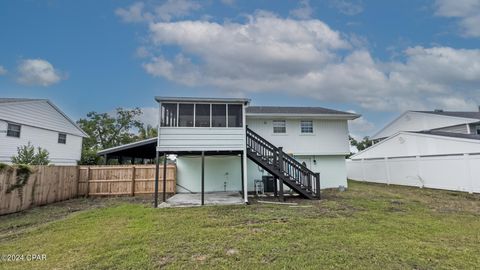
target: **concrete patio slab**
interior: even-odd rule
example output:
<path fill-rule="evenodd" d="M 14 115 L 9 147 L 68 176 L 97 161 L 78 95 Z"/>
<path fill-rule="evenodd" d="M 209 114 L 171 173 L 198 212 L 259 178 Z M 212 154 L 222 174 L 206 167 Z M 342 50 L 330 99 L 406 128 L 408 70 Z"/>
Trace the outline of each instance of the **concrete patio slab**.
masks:
<path fill-rule="evenodd" d="M 205 205 L 241 205 L 245 203 L 240 193 L 236 192 L 215 192 L 213 193 L 205 193 L 204 202 L 205 200 Z M 189 194 L 185 194 L 176 194 L 168 199 L 167 198 L 167 203 L 171 206 L 201 206 L 201 194 L 199 193 Z"/>

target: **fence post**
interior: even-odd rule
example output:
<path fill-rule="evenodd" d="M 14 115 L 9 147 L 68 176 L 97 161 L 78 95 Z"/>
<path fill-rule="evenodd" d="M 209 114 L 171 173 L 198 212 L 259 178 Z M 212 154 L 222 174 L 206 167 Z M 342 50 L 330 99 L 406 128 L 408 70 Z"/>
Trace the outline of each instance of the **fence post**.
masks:
<path fill-rule="evenodd" d="M 89 195 L 89 190 L 91 175 L 91 170 L 89 165 L 87 168 L 87 177 L 86 186 L 85 197 L 88 197 Z"/>
<path fill-rule="evenodd" d="M 75 197 L 79 196 L 80 186 L 80 166 L 77 165 L 77 173 L 76 178 L 77 184 L 77 188 Z"/>
<path fill-rule="evenodd" d="M 132 197 L 135 196 L 135 181 L 136 167 L 134 166 L 132 166 L 132 179 L 131 194 Z"/>
<path fill-rule="evenodd" d="M 387 185 L 389 185 L 391 180 L 389 164 L 388 157 L 384 157 L 384 161 L 386 173 L 387 179 Z"/>
<path fill-rule="evenodd" d="M 464 153 L 463 155 L 465 164 L 466 166 L 467 179 L 469 180 L 470 188 L 471 189 L 467 192 L 470 194 L 472 194 L 474 191 L 474 183 L 471 169 L 470 160 L 470 156 L 468 153 Z"/>

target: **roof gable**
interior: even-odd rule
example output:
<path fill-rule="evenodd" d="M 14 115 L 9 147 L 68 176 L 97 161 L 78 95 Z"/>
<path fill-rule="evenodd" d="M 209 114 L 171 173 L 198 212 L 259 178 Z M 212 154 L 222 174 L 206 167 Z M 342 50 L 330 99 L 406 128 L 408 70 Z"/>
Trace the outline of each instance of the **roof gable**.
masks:
<path fill-rule="evenodd" d="M 392 121 L 371 137 L 372 139 L 376 139 L 385 138 L 390 136 L 398 132 L 403 131 L 418 131 L 436 129 L 451 126 L 471 123 L 478 122 L 478 119 L 461 117 L 458 115 L 450 115 L 418 111 L 406 111 L 398 117 Z"/>
<path fill-rule="evenodd" d="M 88 136 L 80 127 L 51 102 L 45 99 L 6 99 L 2 98 L 0 101 L 0 120 L 46 129 L 70 134 L 84 137 Z"/>

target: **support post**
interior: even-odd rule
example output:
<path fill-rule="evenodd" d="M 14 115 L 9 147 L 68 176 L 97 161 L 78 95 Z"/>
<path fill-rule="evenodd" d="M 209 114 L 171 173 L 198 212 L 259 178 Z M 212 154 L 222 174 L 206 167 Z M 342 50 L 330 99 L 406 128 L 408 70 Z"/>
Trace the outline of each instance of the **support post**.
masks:
<path fill-rule="evenodd" d="M 159 178 L 159 153 L 160 152 L 156 151 L 156 159 L 155 176 L 155 182 L 154 199 L 154 207 L 157 208 L 158 206 L 158 196 Z"/>
<path fill-rule="evenodd" d="M 201 153 L 201 204 L 203 207 L 204 203 L 204 182 L 205 178 L 204 180 L 205 160 L 205 154 L 203 150 Z"/>
<path fill-rule="evenodd" d="M 274 197 L 277 197 L 278 195 L 278 179 L 276 176 L 274 179 Z"/>
<path fill-rule="evenodd" d="M 166 193 L 167 169 L 167 156 L 166 151 L 163 156 L 163 196 L 162 201 L 165 202 L 166 202 Z"/>
<path fill-rule="evenodd" d="M 89 195 L 89 191 L 91 176 L 91 170 L 89 165 L 87 168 L 87 179 L 86 188 L 85 197 L 88 197 Z"/>
<path fill-rule="evenodd" d="M 315 173 L 316 179 L 316 190 L 318 199 L 320 199 L 321 198 L 320 193 L 320 173 Z"/>
<path fill-rule="evenodd" d="M 245 180 L 244 177 L 245 179 L 244 170 L 244 162 L 243 157 L 244 153 L 242 152 L 240 157 L 241 159 L 241 188 L 242 198 L 245 199 L 244 191 L 245 189 L 244 184 Z"/>
<path fill-rule="evenodd" d="M 107 155 L 106 153 L 104 156 L 104 165 L 107 165 L 108 164 Z"/>
<path fill-rule="evenodd" d="M 283 153 L 283 147 L 278 147 L 279 153 L 278 160 L 279 158 L 279 169 L 280 173 L 282 176 L 278 178 L 279 180 L 279 196 L 281 201 L 285 201 L 283 187 L 283 178 L 284 172 Z"/>
<path fill-rule="evenodd" d="M 131 191 L 131 195 L 132 197 L 135 196 L 135 184 L 136 170 L 135 166 L 132 166 L 132 180 Z"/>

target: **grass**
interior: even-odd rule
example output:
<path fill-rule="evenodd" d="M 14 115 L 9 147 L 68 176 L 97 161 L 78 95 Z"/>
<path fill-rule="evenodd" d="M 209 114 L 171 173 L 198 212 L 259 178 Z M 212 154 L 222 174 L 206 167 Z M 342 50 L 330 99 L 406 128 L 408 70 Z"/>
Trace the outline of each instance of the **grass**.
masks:
<path fill-rule="evenodd" d="M 462 193 L 350 182 L 348 192 L 327 191 L 322 201 L 300 201 L 297 207 L 254 203 L 249 206 L 221 206 L 215 207 L 154 209 L 146 202 L 126 198 L 97 200 L 77 199 L 0 217 L 0 254 L 47 254 L 47 260 L 31 262 L 0 262 L 0 268 L 19 269 L 154 269 L 162 267 L 173 269 L 183 268 L 190 269 L 255 269 L 259 268 L 270 269 L 286 268 L 291 269 L 455 269 L 471 269 L 480 266 L 480 196 Z"/>

